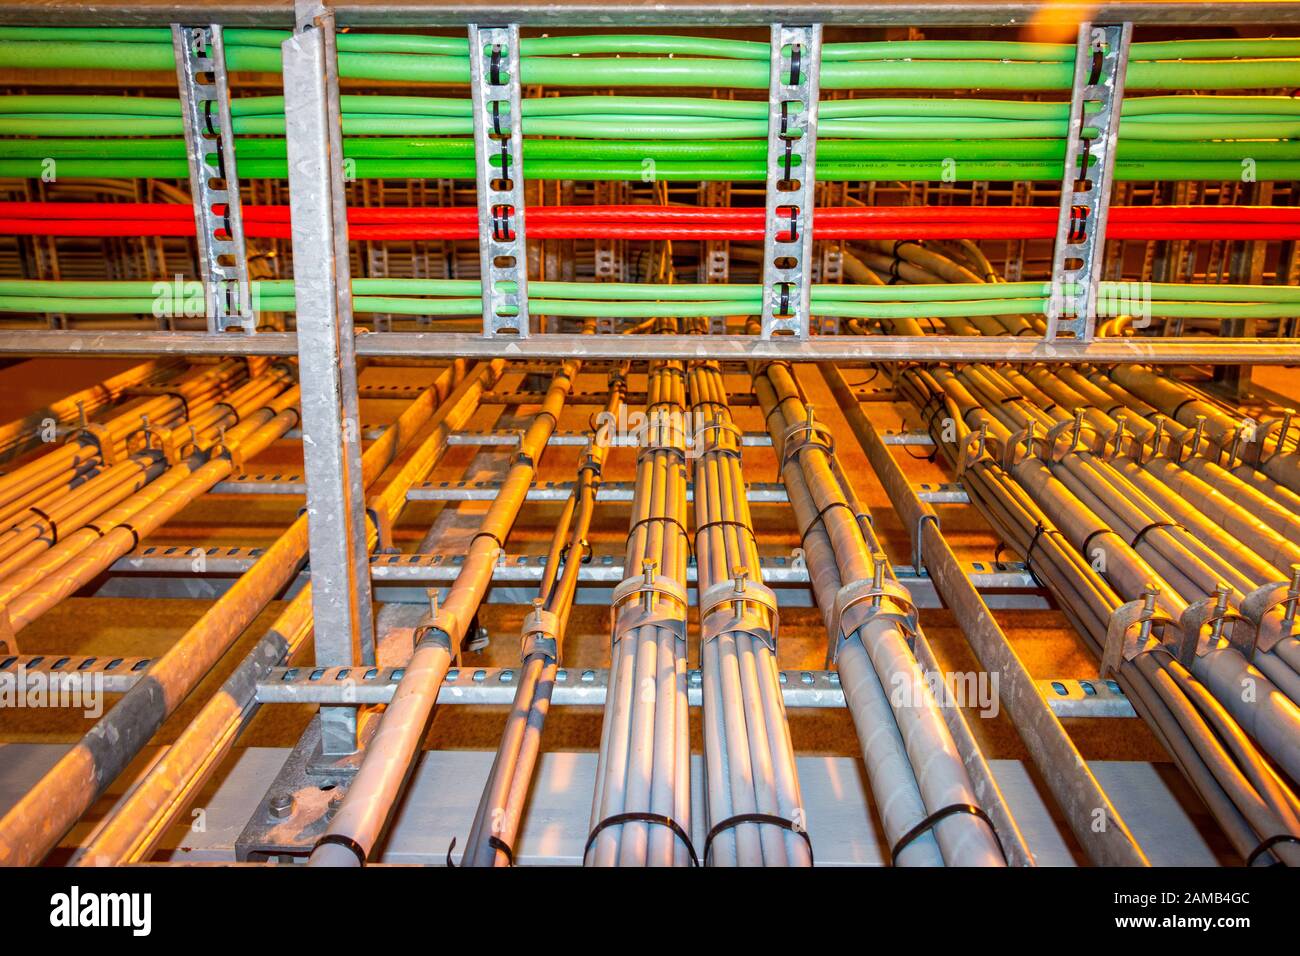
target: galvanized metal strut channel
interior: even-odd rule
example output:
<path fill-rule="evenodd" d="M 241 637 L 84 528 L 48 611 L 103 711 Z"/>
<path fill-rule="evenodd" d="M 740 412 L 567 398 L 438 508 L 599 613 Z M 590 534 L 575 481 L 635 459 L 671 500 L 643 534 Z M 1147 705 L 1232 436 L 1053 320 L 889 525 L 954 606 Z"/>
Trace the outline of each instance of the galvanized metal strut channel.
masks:
<path fill-rule="evenodd" d="M 483 335 L 511 334 L 524 338 L 530 333 L 527 299 L 527 257 L 522 149 L 519 37 L 518 26 L 492 27 L 470 24 L 469 37 L 483 312 Z"/>
<path fill-rule="evenodd" d="M 1084 22 L 1079 26 L 1067 143 L 1052 272 L 1053 293 L 1049 301 L 1046 339 L 1076 338 L 1086 342 L 1094 339 L 1097 314 L 1097 294 L 1102 272 L 1106 228 L 1132 24 L 1096 25 Z M 1085 129 L 1095 130 L 1095 136 L 1085 137 Z"/>
<path fill-rule="evenodd" d="M 304 462 L 313 588 L 314 639 L 317 664 L 374 663 L 374 628 L 362 469 L 351 290 L 346 224 L 337 57 L 333 16 L 327 11 L 303 20 L 283 47 L 286 126 L 295 275 Z M 351 708 L 321 709 L 323 753 L 344 754 L 356 749 L 356 713 Z"/>
<path fill-rule="evenodd" d="M 222 332 L 235 327 L 252 334 L 257 326 L 248 272 L 222 27 L 217 24 L 202 26 L 172 24 L 172 30 L 201 269 L 204 284 L 208 332 Z M 167 315 L 174 317 L 181 303 Z"/>
<path fill-rule="evenodd" d="M 769 339 L 778 334 L 791 334 L 800 338 L 809 337 L 813 211 L 815 187 L 815 163 L 822 25 L 798 26 L 772 24 L 771 37 L 766 199 L 763 270 L 762 338 Z"/>

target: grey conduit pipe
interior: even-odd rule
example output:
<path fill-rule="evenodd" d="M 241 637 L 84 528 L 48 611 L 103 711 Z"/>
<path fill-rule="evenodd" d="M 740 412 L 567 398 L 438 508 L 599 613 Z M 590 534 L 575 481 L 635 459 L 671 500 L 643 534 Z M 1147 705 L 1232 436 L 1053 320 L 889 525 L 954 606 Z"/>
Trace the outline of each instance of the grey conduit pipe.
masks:
<path fill-rule="evenodd" d="M 770 362 L 753 369 L 755 390 L 781 463 L 782 477 L 803 534 L 804 549 L 848 705 L 857 729 L 881 821 L 898 865 L 1005 865 L 990 821 L 967 811 L 935 816 L 955 806 L 978 808 L 971 782 L 907 638 L 918 631 L 910 600 L 891 578 L 889 565 L 861 508 L 851 505 L 846 481 L 837 472 L 827 433 L 804 406 L 788 365 Z"/>
<path fill-rule="evenodd" d="M 685 575 L 689 552 L 686 505 L 685 371 L 679 361 L 652 362 L 648 376 L 645 440 L 638 443 L 635 487 L 626 555 L 627 578 L 615 589 L 610 671 L 585 861 L 586 866 L 683 866 L 691 864 L 690 765 L 686 679 L 687 664 Z M 674 319 L 659 322 L 658 331 L 677 331 Z"/>
<path fill-rule="evenodd" d="M 539 461 L 554 430 L 580 363 L 570 360 L 553 377 L 541 407 L 522 438 L 518 452 L 495 499 L 484 516 L 445 604 L 436 607 L 416 631 L 418 641 L 392 699 L 384 710 L 355 777 L 325 835 L 317 843 L 308 861 L 311 866 L 362 866 L 381 839 L 416 760 L 417 751 L 433 713 L 439 689 L 491 581 L 492 570 L 522 506 Z M 491 364 L 497 375 L 505 363 L 497 359 Z"/>
<path fill-rule="evenodd" d="M 462 866 L 511 866 L 515 859 L 514 848 L 540 748 L 540 742 L 563 649 L 563 641 L 578 581 L 578 572 L 588 550 L 587 536 L 595 508 L 595 496 L 609 445 L 608 434 L 612 422 L 618 421 L 625 402 L 627 362 L 610 375 L 609 397 L 580 460 L 577 481 L 566 503 L 551 542 L 533 612 L 525 618 L 521 635 L 521 677 L 489 778 L 484 788 L 462 859 Z"/>
<path fill-rule="evenodd" d="M 1000 674 L 999 695 L 1041 776 L 1052 793 L 1074 835 L 1091 860 L 1098 865 L 1145 866 L 1150 862 L 1055 715 L 1049 710 L 1032 677 L 944 539 L 932 508 L 920 499 L 838 369 L 823 363 L 819 369 L 901 519 L 914 539 L 914 546 L 943 598 L 966 635 L 983 668 Z M 1100 809 L 1104 825 L 1095 825 L 1096 811 Z"/>
<path fill-rule="evenodd" d="M 256 683 L 300 650 L 312 633 L 311 586 L 309 581 L 155 765 L 92 834 L 76 859 L 78 865 L 102 866 L 145 862 L 172 822 L 179 817 L 235 743 L 239 733 L 257 711 Z M 480 365 L 466 378 L 462 361 L 444 370 L 363 453 L 363 480 L 375 481 L 419 435 L 424 435 L 418 447 L 372 502 L 389 493 L 401 503 L 410 487 L 428 474 L 430 450 L 434 460 L 452 432 L 462 427 L 477 408 L 480 393 L 493 382 L 488 365 Z M 373 548 L 378 537 L 373 522 L 368 522 L 368 540 Z"/>
<path fill-rule="evenodd" d="M 775 594 L 763 584 L 741 460 L 740 433 L 732 421 L 722 374 L 716 361 L 693 363 L 689 375 L 694 433 L 694 498 L 698 604 L 700 616 L 704 751 L 707 795 L 706 830 L 711 836 L 707 864 L 717 866 L 811 866 L 813 859 L 777 666 L 778 609 Z"/>
<path fill-rule="evenodd" d="M 975 431 L 984 431 L 988 448 L 1004 447 L 1011 437 L 1010 429 L 985 411 L 949 370 L 936 368 L 906 372 L 900 386 L 920 407 L 944 409 L 961 426 L 955 436 L 936 426 L 937 414 L 928 416 L 932 435 L 954 463 L 965 462 L 963 479 L 975 502 L 1012 547 L 1030 560 L 1035 573 L 1052 587 L 1066 613 L 1100 653 L 1106 634 L 1106 622 L 1121 601 L 1080 553 L 1074 539 L 1068 540 L 1079 500 L 1049 474 L 1043 464 L 1027 458 L 1013 467 L 1051 487 L 1051 493 L 1038 500 L 1045 512 L 983 451 L 969 462 L 961 452 Z M 1293 794 L 1270 781 L 1268 765 L 1213 698 L 1194 681 L 1172 675 L 1173 665 L 1153 641 L 1133 660 L 1122 660 L 1115 676 L 1197 790 L 1241 854 L 1262 863 L 1279 857 L 1290 863 L 1300 862 L 1295 846 L 1282 842 L 1269 847 L 1268 841 L 1282 834 L 1298 834 Z M 1130 551 L 1125 562 L 1134 565 L 1118 577 L 1159 583 L 1159 576 Z M 1231 755 L 1220 744 L 1223 731 L 1236 735 Z M 1200 715 L 1209 713 L 1218 731 L 1212 733 Z M 1067 519 L 1067 526 L 1057 528 L 1053 511 Z M 1106 565 L 1113 577 L 1117 561 Z"/>

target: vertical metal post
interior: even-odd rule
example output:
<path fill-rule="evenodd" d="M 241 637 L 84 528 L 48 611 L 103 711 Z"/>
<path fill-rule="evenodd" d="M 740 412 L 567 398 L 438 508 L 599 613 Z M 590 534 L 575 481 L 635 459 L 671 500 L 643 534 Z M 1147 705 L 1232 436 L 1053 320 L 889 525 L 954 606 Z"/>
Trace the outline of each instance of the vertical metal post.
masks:
<path fill-rule="evenodd" d="M 771 35 L 766 202 L 763 272 L 762 339 L 781 333 L 809 337 L 810 283 L 816 143 L 822 25 L 798 26 L 772 24 Z"/>
<path fill-rule="evenodd" d="M 358 409 L 352 301 L 347 240 L 339 92 L 333 14 L 326 12 L 300 21 L 294 33 L 282 46 L 303 438 L 316 663 L 322 665 L 374 662 L 374 629 L 360 454 L 361 434 Z M 321 707 L 323 753 L 342 754 L 356 750 L 356 710 L 349 707 Z"/>
<path fill-rule="evenodd" d="M 1101 275 L 1107 218 L 1132 24 L 1098 25 L 1083 23 L 1079 28 L 1065 160 L 1052 273 L 1052 293 L 1049 303 L 1046 339 L 1071 338 L 1089 341 L 1094 337 L 1096 320 L 1096 294 Z M 1085 128 L 1095 130 L 1095 137 L 1084 137 Z"/>
<path fill-rule="evenodd" d="M 506 27 L 481 27 L 472 23 L 468 28 L 470 55 L 484 331 L 485 336 L 508 334 L 526 337 L 529 333 L 522 140 L 519 39 L 517 24 Z"/>
<path fill-rule="evenodd" d="M 204 282 L 208 331 L 217 333 L 236 327 L 250 334 L 256 331 L 257 321 L 252 302 L 243 225 L 222 27 L 218 25 L 196 26 L 173 24 L 172 29 L 202 276 Z"/>

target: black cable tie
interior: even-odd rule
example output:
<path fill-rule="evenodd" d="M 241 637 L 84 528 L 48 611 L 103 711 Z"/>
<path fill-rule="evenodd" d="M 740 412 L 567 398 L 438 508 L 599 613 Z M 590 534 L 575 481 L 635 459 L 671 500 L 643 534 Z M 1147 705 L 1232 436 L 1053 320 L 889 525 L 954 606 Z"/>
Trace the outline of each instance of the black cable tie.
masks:
<path fill-rule="evenodd" d="M 779 306 L 780 304 L 779 314 L 784 315 L 790 314 L 790 292 L 792 284 L 787 282 L 782 282 L 777 284 L 780 291 Z"/>
<path fill-rule="evenodd" d="M 1005 861 L 1005 850 L 993 822 L 980 807 L 970 804 L 951 804 L 929 815 L 901 837 L 891 850 L 891 864 L 896 866 L 900 853 L 911 843 L 947 817 L 960 813 L 970 814 L 984 821 L 989 827 Z"/>
<path fill-rule="evenodd" d="M 793 146 L 793 139 L 787 137 L 784 141 L 785 147 L 783 160 L 784 168 L 784 176 L 783 181 L 787 182 L 792 180 Z"/>
<path fill-rule="evenodd" d="M 805 548 L 806 540 L 809 534 L 821 523 L 829 538 L 829 529 L 825 527 L 824 516 L 836 507 L 842 507 L 849 511 L 855 521 L 859 522 L 867 516 L 855 513 L 847 502 L 836 499 L 821 509 L 817 513 L 804 529 L 800 536 L 800 547 Z"/>
<path fill-rule="evenodd" d="M 731 526 L 739 528 L 747 532 L 750 536 L 756 549 L 758 545 L 755 533 L 751 525 L 732 519 L 720 519 L 708 522 L 696 528 L 694 539 L 694 552 L 698 553 L 699 538 L 701 534 L 713 528 Z"/>
<path fill-rule="evenodd" d="M 363 848 L 349 836 L 342 834 L 326 834 L 316 841 L 314 849 L 327 845 L 337 845 L 343 847 L 353 853 L 357 858 L 360 866 L 364 867 L 366 863 L 366 854 Z"/>
<path fill-rule="evenodd" d="M 1135 550 L 1148 532 L 1162 528 L 1182 528 L 1182 526 L 1173 521 L 1153 521 L 1139 531 L 1129 544 L 1130 548 Z"/>
<path fill-rule="evenodd" d="M 130 551 L 134 551 L 139 545 L 141 540 L 138 533 L 130 523 L 120 523 L 110 530 L 125 529 L 132 533 L 133 541 Z M 100 532 L 102 537 L 105 532 Z"/>
<path fill-rule="evenodd" d="M 584 861 L 600 832 L 609 827 L 632 822 L 644 822 L 666 827 L 676 835 L 688 852 L 692 867 L 700 867 L 700 862 L 689 835 L 677 821 L 666 815 L 647 812 L 624 812 L 607 817 L 599 822 L 590 832 L 583 851 Z"/>
<path fill-rule="evenodd" d="M 791 59 L 790 86 L 797 86 L 800 81 L 802 49 L 802 44 L 791 44 Z"/>
<path fill-rule="evenodd" d="M 219 132 L 213 125 L 212 108 L 214 104 L 214 100 L 203 100 L 204 108 L 204 120 L 207 133 L 212 136 L 220 136 Z"/>
<path fill-rule="evenodd" d="M 490 84 L 496 86 L 501 85 L 500 69 L 501 55 L 502 52 L 500 44 L 493 44 L 490 60 L 489 79 Z"/>
<path fill-rule="evenodd" d="M 470 545 L 471 550 L 476 541 L 481 537 L 487 537 L 494 541 L 497 545 L 499 550 L 504 551 L 504 544 L 499 537 L 492 532 L 488 531 L 480 530 L 471 538 Z"/>
<path fill-rule="evenodd" d="M 1251 867 L 1259 857 L 1268 852 L 1277 844 L 1284 843 L 1300 844 L 1300 837 L 1290 834 L 1282 833 L 1269 837 L 1258 845 L 1249 855 L 1246 859 L 1245 867 Z M 1273 866 L 1285 865 L 1280 859 Z"/>
<path fill-rule="evenodd" d="M 51 546 L 57 544 L 59 540 L 58 528 L 56 523 L 46 512 L 35 506 L 29 506 L 29 510 L 37 515 L 41 518 L 49 525 L 51 533 Z"/>
<path fill-rule="evenodd" d="M 1036 583 L 1041 587 L 1047 587 L 1033 568 L 1033 552 L 1039 540 L 1044 533 L 1053 534 L 1060 534 L 1056 529 L 1048 529 L 1042 522 L 1038 521 L 1033 535 L 1026 550 L 1025 561 L 1025 566 Z"/>
<path fill-rule="evenodd" d="M 679 520 L 674 517 L 666 515 L 655 515 L 638 520 L 630 526 L 628 533 L 629 538 L 643 525 L 655 522 L 669 523 L 675 526 L 686 542 L 692 557 L 694 553 L 692 538 L 689 533 Z"/>
<path fill-rule="evenodd" d="M 502 135 L 500 123 L 500 99 L 491 101 L 492 122 L 494 134 L 498 136 Z"/>
<path fill-rule="evenodd" d="M 798 241 L 798 210 L 794 205 L 789 207 L 789 231 L 790 235 L 788 241 L 792 243 Z"/>
<path fill-rule="evenodd" d="M 1189 404 L 1190 404 L 1199 400 L 1198 396 L 1192 396 L 1179 403 L 1168 417 L 1174 422 L 1179 424 L 1177 418 L 1180 411 Z"/>
<path fill-rule="evenodd" d="M 494 835 L 489 835 L 487 839 L 488 845 L 494 849 L 504 853 L 507 859 L 507 865 L 511 867 L 515 866 L 515 858 L 513 849 L 504 841 Z"/>
<path fill-rule="evenodd" d="M 1114 533 L 1113 530 L 1107 527 L 1102 527 L 1091 532 L 1084 540 L 1080 551 L 1086 558 L 1089 554 L 1089 547 L 1092 541 L 1095 537 L 1109 533 Z"/>
<path fill-rule="evenodd" d="M 806 830 L 785 817 L 764 813 L 742 813 L 728 818 L 715 825 L 706 836 L 703 855 L 704 865 L 708 865 L 712 845 L 716 837 L 726 831 L 742 824 L 750 823 L 776 826 L 801 836 L 809 849 L 810 864 L 813 860 L 813 850 L 811 839 Z"/>

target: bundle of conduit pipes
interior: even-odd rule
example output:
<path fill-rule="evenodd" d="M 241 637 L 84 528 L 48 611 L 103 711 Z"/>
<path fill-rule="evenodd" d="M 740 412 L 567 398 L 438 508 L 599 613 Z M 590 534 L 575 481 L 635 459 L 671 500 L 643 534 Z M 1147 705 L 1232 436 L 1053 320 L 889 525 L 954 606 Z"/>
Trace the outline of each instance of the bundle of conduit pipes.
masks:
<path fill-rule="evenodd" d="M 581 363 L 570 360 L 552 378 L 540 408 L 520 440 L 519 449 L 492 504 L 483 517 L 445 602 L 439 602 L 438 591 L 430 591 L 430 611 L 414 631 L 415 646 L 390 703 L 384 708 L 354 780 L 324 836 L 318 840 L 308 862 L 314 866 L 362 866 L 384 834 L 409 776 L 434 709 L 439 689 L 454 660 L 458 661 L 463 643 L 490 583 L 493 569 L 520 510 Z M 497 375 L 506 363 L 495 359 L 491 364 Z M 588 323 L 586 331 L 594 331 L 594 323 Z"/>
<path fill-rule="evenodd" d="M 307 517 L 302 514 L 166 653 L 150 663 L 139 682 L 0 820 L 0 862 L 28 866 L 40 861 L 128 766 L 162 725 L 274 597 L 282 592 L 307 560 Z M 182 812 L 217 764 L 209 759 L 215 749 L 232 747 L 237 730 L 256 707 L 255 682 L 310 637 L 310 591 L 295 599 L 171 749 L 95 834 L 95 854 L 80 857 L 89 864 L 145 860 L 169 823 Z M 369 489 L 427 425 L 434 431 L 373 504 L 395 516 L 409 488 L 436 459 L 450 431 L 462 424 L 500 368 L 483 364 L 466 377 L 462 361 L 445 370 L 362 455 L 362 484 Z M 202 451 L 211 459 L 193 473 L 192 479 L 202 477 L 204 491 L 230 473 L 232 452 L 256 453 L 298 423 L 296 385 L 254 411 L 225 435 L 224 443 Z M 112 550 L 85 549 L 97 575 L 120 554 L 130 551 L 139 528 L 157 528 L 149 500 L 142 506 L 129 499 L 90 526 Z M 154 505 L 169 505 L 168 517 L 201 492 L 181 480 Z M 189 471 L 182 462 L 143 490 L 151 491 L 177 469 Z"/>
<path fill-rule="evenodd" d="M 898 389 L 920 409 L 924 424 L 985 517 L 1046 587 L 1151 727 L 1248 865 L 1300 862 L 1300 805 L 1293 786 L 1300 777 L 1300 644 L 1296 618 L 1300 595 L 1300 550 L 1288 536 L 1297 530 L 1295 452 L 1286 450 L 1291 414 L 1257 424 L 1187 383 L 1147 367 L 935 366 L 905 369 Z M 872 247 L 851 272 L 859 281 L 880 281 L 869 266 L 883 266 L 901 281 L 970 281 L 978 261 L 960 262 L 915 242 L 895 242 L 888 252 Z M 1041 317 L 988 316 L 972 331 L 963 320 L 942 319 L 953 333 L 1012 335 L 1039 328 Z M 894 331 L 916 334 L 907 323 L 897 323 Z"/>
<path fill-rule="evenodd" d="M 521 676 L 488 781 L 484 787 L 462 859 L 462 866 L 514 866 L 515 841 L 530 789 L 563 648 L 564 638 L 577 587 L 579 569 L 592 553 L 587 538 L 594 512 L 601 473 L 610 443 L 607 423 L 618 420 L 624 401 L 629 363 L 624 363 L 609 374 L 609 398 L 600 415 L 601 427 L 593 430 L 579 463 L 577 481 L 564 505 L 549 546 L 542 581 L 521 631 Z"/>
<path fill-rule="evenodd" d="M 583 854 L 586 866 L 686 866 L 700 862 L 691 840 L 690 744 L 687 696 L 687 612 L 686 573 L 690 547 L 687 519 L 685 414 L 687 394 L 686 372 L 679 361 L 658 361 L 649 365 L 645 432 L 637 450 L 635 486 L 625 559 L 626 578 L 612 593 L 612 641 L 610 665 L 588 839 Z M 676 332 L 676 320 L 663 319 L 654 327 L 658 333 Z"/>
<path fill-rule="evenodd" d="M 909 593 L 893 577 L 891 566 L 872 530 L 870 516 L 861 506 L 835 457 L 833 437 L 803 400 L 790 365 L 781 361 L 754 365 L 753 382 L 780 465 L 781 476 L 801 531 L 801 543 L 829 639 L 828 659 L 835 664 L 854 724 L 893 863 L 902 866 L 997 866 L 1029 856 L 986 766 L 977 768 L 983 785 L 979 796 L 954 741 L 954 732 L 970 735 L 960 711 L 937 704 L 918 657 L 933 661 Z"/>

